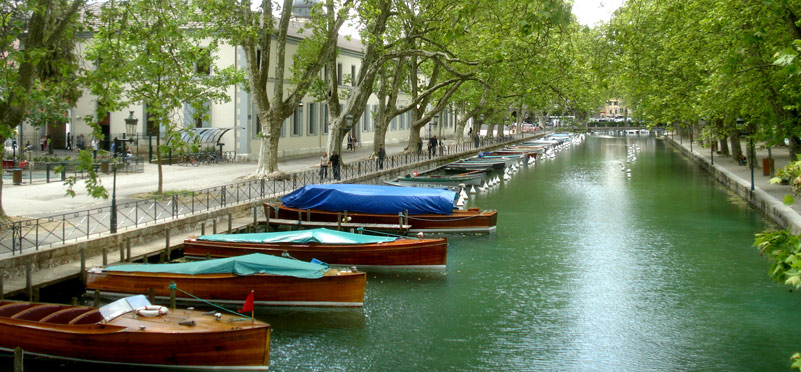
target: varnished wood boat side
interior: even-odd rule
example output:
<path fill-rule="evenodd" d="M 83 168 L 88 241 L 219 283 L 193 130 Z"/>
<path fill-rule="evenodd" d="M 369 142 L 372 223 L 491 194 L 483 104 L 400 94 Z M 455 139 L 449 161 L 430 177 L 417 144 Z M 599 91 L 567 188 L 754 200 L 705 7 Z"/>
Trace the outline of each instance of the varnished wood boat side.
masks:
<path fill-rule="evenodd" d="M 10 350 L 20 346 L 27 353 L 65 359 L 117 364 L 182 367 L 206 369 L 266 370 L 269 363 L 269 325 L 258 321 L 251 325 L 250 321 L 232 322 L 235 317 L 225 315 L 219 320 L 212 316 L 202 317 L 198 311 L 176 310 L 167 315 L 151 318 L 146 318 L 129 313 L 111 320 L 108 324 L 100 323 L 72 325 L 67 316 L 48 318 L 59 323 L 51 323 L 46 316 L 37 321 L 24 319 L 38 316 L 0 316 L 0 349 Z M 36 305 L 42 312 L 49 312 L 48 308 L 61 308 L 49 314 L 67 314 L 70 307 L 63 305 Z M 74 307 L 80 309 L 72 314 L 78 316 L 96 312 L 94 308 Z M 181 320 L 194 319 L 194 326 L 178 325 Z"/>
<path fill-rule="evenodd" d="M 400 239 L 389 242 L 366 244 L 329 244 L 311 243 L 307 244 L 293 243 L 258 243 L 206 241 L 189 238 L 184 241 L 184 255 L 189 256 L 203 257 L 207 256 L 216 258 L 258 253 L 280 256 L 285 252 L 295 258 L 305 261 L 309 261 L 314 258 L 335 265 L 378 266 L 445 266 L 447 259 L 447 239 Z"/>
<path fill-rule="evenodd" d="M 179 289 L 176 293 L 177 298 L 187 301 L 194 300 L 192 296 L 203 299 L 226 303 L 243 303 L 252 289 L 255 291 L 255 303 L 263 305 L 320 306 L 344 306 L 357 307 L 363 305 L 366 282 L 366 274 L 362 272 L 344 272 L 340 274 L 326 275 L 317 279 L 307 279 L 288 276 L 258 274 L 246 276 L 238 276 L 231 274 L 209 274 L 193 275 L 152 273 L 94 272 L 90 270 L 87 274 L 86 289 L 116 294 L 147 294 L 151 288 L 158 297 L 169 297 L 169 284 L 174 281 Z"/>
<path fill-rule="evenodd" d="M 466 210 L 455 210 L 449 215 L 427 214 L 408 216 L 408 223 L 413 227 L 408 231 L 413 232 L 481 232 L 485 233 L 495 231 L 497 220 L 497 211 L 482 211 L 478 209 L 473 208 Z M 296 219 L 331 222 L 336 222 L 338 217 L 342 218 L 344 213 L 319 210 L 304 210 L 287 207 L 281 204 L 264 203 L 265 213 L 269 218 L 288 219 Z M 376 214 L 353 212 L 348 212 L 351 223 L 373 223 L 398 224 L 398 215 Z"/>

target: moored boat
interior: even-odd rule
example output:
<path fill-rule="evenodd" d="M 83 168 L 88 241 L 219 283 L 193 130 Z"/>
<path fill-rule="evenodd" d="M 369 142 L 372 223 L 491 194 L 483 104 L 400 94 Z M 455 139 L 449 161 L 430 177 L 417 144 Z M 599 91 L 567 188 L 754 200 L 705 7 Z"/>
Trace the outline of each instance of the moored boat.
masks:
<path fill-rule="evenodd" d="M 209 300 L 218 303 L 236 304 L 241 302 L 253 290 L 256 294 L 254 304 L 264 306 L 327 306 L 358 307 L 363 305 L 367 274 L 346 269 L 331 268 L 324 264 L 319 264 L 255 253 L 248 255 L 202 261 L 170 264 L 120 265 L 88 269 L 86 280 L 87 290 L 98 290 L 103 295 L 111 297 L 153 292 L 158 299 L 168 299 L 170 295 L 169 287 L 173 282 L 177 286 L 176 299 L 183 301 Z"/>
<path fill-rule="evenodd" d="M 497 211 L 484 211 L 474 208 L 463 210 L 454 210 L 454 204 L 457 194 L 453 191 L 431 188 L 402 187 L 350 184 L 325 184 L 323 185 L 306 185 L 282 198 L 282 203 L 264 203 L 265 211 L 268 221 L 272 219 L 315 221 L 334 223 L 346 218 L 349 223 L 399 225 L 399 220 L 410 227 L 408 232 L 466 232 L 489 233 L 496 230 Z"/>
<path fill-rule="evenodd" d="M 478 170 L 474 170 L 458 174 L 448 175 L 441 174 L 437 175 L 428 173 L 424 175 L 408 175 L 403 177 L 399 177 L 392 181 L 392 182 L 400 184 L 415 185 L 426 184 L 446 186 L 456 186 L 461 184 L 468 185 L 481 185 L 484 177 L 484 172 Z"/>
<path fill-rule="evenodd" d="M 216 234 L 184 239 L 184 255 L 191 257 L 226 257 L 257 253 L 280 256 L 284 254 L 306 261 L 317 259 L 333 265 L 352 265 L 362 269 L 408 268 L 423 269 L 445 269 L 447 255 L 447 238 L 427 239 L 417 239 L 398 237 L 386 237 L 345 232 L 322 228 L 318 229 L 281 232 L 242 234 Z"/>
<path fill-rule="evenodd" d="M 269 350 L 270 328 L 268 324 L 226 314 L 215 316 L 192 310 L 177 310 L 163 311 L 161 307 L 147 309 L 151 305 L 144 296 L 139 295 L 121 299 L 99 308 L 28 302 L 0 301 L 0 349 L 8 351 L 20 347 L 28 354 L 69 360 L 137 366 L 219 370 L 268 370 Z M 145 316 L 147 311 L 156 313 L 151 317 Z"/>

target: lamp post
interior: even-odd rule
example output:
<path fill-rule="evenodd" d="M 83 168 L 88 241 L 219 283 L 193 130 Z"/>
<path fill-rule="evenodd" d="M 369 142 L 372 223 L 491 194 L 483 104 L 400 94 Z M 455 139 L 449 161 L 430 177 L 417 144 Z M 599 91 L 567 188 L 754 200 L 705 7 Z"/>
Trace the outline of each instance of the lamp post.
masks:
<path fill-rule="evenodd" d="M 742 118 L 736 118 L 736 126 L 740 134 L 743 135 L 748 136 L 749 140 L 748 151 L 749 149 L 749 154 L 748 158 L 751 176 L 751 191 L 753 192 L 755 188 L 754 183 L 754 152 L 753 133 L 750 126 L 746 124 Z"/>
<path fill-rule="evenodd" d="M 129 111 L 129 117 L 125 119 L 126 130 L 126 134 L 130 137 L 126 140 L 123 136 L 123 146 L 125 146 L 125 143 L 129 141 L 133 143 L 135 140 L 137 126 L 138 120 L 134 115 L 134 111 Z M 125 147 L 123 147 L 123 155 L 127 156 L 127 152 Z M 138 145 L 137 147 L 137 153 L 138 151 Z"/>

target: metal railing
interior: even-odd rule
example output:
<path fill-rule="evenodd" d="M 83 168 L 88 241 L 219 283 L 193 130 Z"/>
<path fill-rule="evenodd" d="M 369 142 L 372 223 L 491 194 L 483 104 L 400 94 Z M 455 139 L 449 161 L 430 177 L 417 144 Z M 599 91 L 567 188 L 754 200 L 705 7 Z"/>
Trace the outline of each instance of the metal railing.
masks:
<path fill-rule="evenodd" d="M 318 168 L 292 173 L 283 179 L 262 179 L 246 181 L 158 198 L 117 203 L 117 230 L 135 227 L 226 207 L 280 196 L 307 184 L 335 182 L 331 168 L 327 178 L 321 178 Z M 110 232 L 111 206 L 102 207 L 32 219 L 0 224 L 0 253 L 22 254 L 23 250 L 43 248 Z M 502 145 L 524 137 L 483 138 L 477 148 L 474 143 L 453 144 L 438 150 L 431 158 L 425 150 L 418 154 L 402 153 L 387 156 L 381 170 L 376 159 L 368 159 L 352 162 L 341 167 L 340 180 L 348 180 L 383 171 L 419 164 L 441 157 L 449 157 L 459 154 L 466 154 L 484 147 Z"/>
<path fill-rule="evenodd" d="M 63 160 L 65 161 L 47 162 L 30 162 L 22 163 L 18 162 L 7 166 L 4 163 L 3 180 L 4 184 L 9 185 L 17 181 L 21 184 L 48 183 L 53 182 L 63 182 L 68 177 L 74 176 L 79 179 L 85 178 L 88 174 L 83 170 L 78 169 L 76 160 Z M 140 173 L 144 172 L 144 159 L 141 157 L 133 157 L 122 160 L 117 160 L 117 172 L 122 173 Z M 97 171 L 104 173 L 109 173 L 112 168 L 112 160 L 98 160 L 95 166 Z M 15 172 L 19 172 L 16 181 L 14 177 Z"/>

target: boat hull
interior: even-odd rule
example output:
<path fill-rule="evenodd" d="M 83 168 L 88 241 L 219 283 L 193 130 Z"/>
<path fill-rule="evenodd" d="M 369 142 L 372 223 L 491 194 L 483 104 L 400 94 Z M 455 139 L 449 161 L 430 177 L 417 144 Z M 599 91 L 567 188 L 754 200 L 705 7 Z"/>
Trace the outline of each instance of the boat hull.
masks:
<path fill-rule="evenodd" d="M 100 363 L 214 370 L 266 370 L 269 363 L 269 325 L 257 321 L 252 327 L 249 321 L 235 324 L 227 321 L 231 316 L 225 315 L 221 321 L 217 321 L 211 316 L 203 316 L 198 312 L 186 310 L 175 310 L 165 315 L 149 319 L 129 313 L 113 319 L 108 323 L 76 324 L 46 323 L 0 316 L 0 350 L 12 350 L 18 347 L 23 349 L 24 353 L 62 359 Z M 177 325 L 179 321 L 192 318 L 196 322 L 194 326 Z M 58 305 L 36 304 L 39 308 Z M 61 305 L 65 309 L 74 307 Z"/>
<path fill-rule="evenodd" d="M 107 271 L 89 270 L 87 274 L 86 290 L 99 290 L 102 294 L 113 297 L 134 294 L 148 294 L 151 289 L 157 298 L 169 298 L 169 286 L 172 281 L 177 285 L 176 298 L 182 301 L 196 302 L 198 298 L 219 303 L 242 304 L 252 290 L 255 292 L 254 304 L 262 306 L 315 306 L 338 307 L 359 307 L 363 305 L 366 282 L 366 274 L 362 272 L 343 272 L 339 275 L 326 275 L 316 279 L 307 279 L 288 276 L 262 274 L 243 276 L 228 274 L 201 274 L 197 275 Z"/>
<path fill-rule="evenodd" d="M 477 233 L 493 233 L 496 229 L 497 211 L 483 211 L 472 208 L 467 210 L 455 210 L 449 215 L 430 214 L 412 215 L 408 216 L 409 232 L 419 232 L 456 233 L 460 232 Z M 345 211 L 339 212 L 326 211 L 315 209 L 305 210 L 287 207 L 281 204 L 264 203 L 265 213 L 268 219 L 273 218 L 295 220 L 300 216 L 306 221 L 316 221 L 337 223 L 338 218 L 344 218 Z M 349 223 L 380 224 L 399 224 L 399 215 L 348 212 Z"/>
<path fill-rule="evenodd" d="M 184 241 L 184 256 L 219 258 L 257 253 L 279 256 L 286 252 L 292 257 L 305 261 L 310 261 L 315 258 L 329 264 L 338 265 L 352 265 L 362 268 L 366 267 L 379 268 L 429 268 L 434 269 L 445 268 L 447 257 L 447 239 L 400 239 L 389 242 L 362 244 L 334 244 L 312 243 L 307 244 L 293 243 L 252 243 L 207 241 L 190 238 Z"/>

